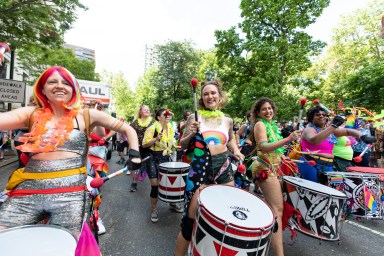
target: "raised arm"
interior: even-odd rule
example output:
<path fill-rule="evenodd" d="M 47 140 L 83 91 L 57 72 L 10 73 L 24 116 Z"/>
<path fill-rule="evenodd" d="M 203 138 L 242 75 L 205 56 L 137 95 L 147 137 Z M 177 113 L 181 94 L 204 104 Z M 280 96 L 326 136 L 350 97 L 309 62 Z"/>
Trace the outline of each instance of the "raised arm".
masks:
<path fill-rule="evenodd" d="M 13 130 L 29 126 L 29 121 L 30 117 L 36 108 L 37 107 L 31 106 L 27 107 L 24 107 L 0 114 L 0 130 Z"/>
<path fill-rule="evenodd" d="M 200 123 L 195 121 L 194 115 L 190 115 L 187 120 L 185 126 L 185 131 L 180 141 L 181 148 L 184 150 L 185 148 L 186 150 L 192 138 L 194 137 L 198 130 L 200 125 Z"/>

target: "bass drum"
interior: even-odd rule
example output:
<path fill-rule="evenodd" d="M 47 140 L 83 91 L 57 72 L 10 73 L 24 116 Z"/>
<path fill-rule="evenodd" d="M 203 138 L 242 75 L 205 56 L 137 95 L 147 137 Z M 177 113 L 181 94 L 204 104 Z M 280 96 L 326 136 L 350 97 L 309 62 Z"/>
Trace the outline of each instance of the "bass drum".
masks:
<path fill-rule="evenodd" d="M 32 256 L 74 256 L 77 244 L 77 240 L 70 230 L 58 226 L 50 225 L 27 225 L 25 226 L 21 226 L 0 231 L 0 255 L 25 256 L 25 255 Z"/>

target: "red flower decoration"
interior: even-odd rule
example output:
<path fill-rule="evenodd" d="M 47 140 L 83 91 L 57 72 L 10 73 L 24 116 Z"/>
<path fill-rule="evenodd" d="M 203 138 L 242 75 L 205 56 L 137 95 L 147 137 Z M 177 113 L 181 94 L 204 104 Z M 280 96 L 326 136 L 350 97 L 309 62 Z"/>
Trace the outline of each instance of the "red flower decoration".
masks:
<path fill-rule="evenodd" d="M 268 177 L 268 170 L 262 170 L 258 172 L 258 180 L 261 181 L 265 181 Z"/>

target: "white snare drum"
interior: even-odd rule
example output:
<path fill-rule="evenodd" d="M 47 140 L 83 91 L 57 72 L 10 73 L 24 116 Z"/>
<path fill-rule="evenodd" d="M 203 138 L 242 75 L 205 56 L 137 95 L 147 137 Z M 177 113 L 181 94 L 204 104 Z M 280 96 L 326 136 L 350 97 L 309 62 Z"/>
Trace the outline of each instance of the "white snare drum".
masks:
<path fill-rule="evenodd" d="M 68 230 L 59 226 L 49 225 L 28 225 L 8 229 L 0 231 L 0 255 L 25 256 L 25 255 L 32 256 L 73 256 L 75 253 L 77 241 L 74 235 Z"/>
<path fill-rule="evenodd" d="M 317 238 L 332 241 L 340 240 L 340 235 L 342 224 L 344 220 L 344 204 L 347 198 L 345 194 L 337 190 L 321 184 L 296 177 L 288 176 L 283 176 L 283 182 L 284 200 L 289 204 L 299 211 L 301 216 L 295 216 L 289 220 L 289 224 L 300 232 Z"/>
<path fill-rule="evenodd" d="M 382 181 L 380 181 L 380 175 L 374 173 L 354 172 L 333 172 L 331 173 L 327 173 L 328 179 L 328 186 L 329 186 L 343 192 L 347 195 L 348 199 L 346 210 L 347 215 L 350 215 L 359 217 L 363 217 L 367 219 L 383 219 L 384 215 L 384 205 L 382 201 L 383 191 L 384 185 Z M 372 198 L 372 202 L 368 200 Z"/>
<path fill-rule="evenodd" d="M 231 255 L 268 255 L 268 251 L 273 228 L 275 223 L 275 216 L 270 206 L 260 199 L 252 194 L 238 188 L 222 185 L 212 185 L 203 189 L 199 195 L 199 204 L 197 212 L 196 219 L 192 235 L 191 248 L 192 255 L 216 255 L 220 256 Z"/>
<path fill-rule="evenodd" d="M 158 198 L 163 201 L 172 203 L 177 202 L 182 202 L 184 199 L 184 195 L 186 183 L 186 178 L 188 174 L 190 165 L 186 163 L 182 162 L 167 162 L 159 164 L 159 191 Z"/>

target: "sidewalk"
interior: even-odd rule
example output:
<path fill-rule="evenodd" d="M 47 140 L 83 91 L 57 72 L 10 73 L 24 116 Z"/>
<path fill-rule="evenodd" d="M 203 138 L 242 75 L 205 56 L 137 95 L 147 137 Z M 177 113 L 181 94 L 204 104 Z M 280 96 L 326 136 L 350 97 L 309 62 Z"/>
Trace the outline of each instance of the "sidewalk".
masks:
<path fill-rule="evenodd" d="M 0 171 L 2 167 L 13 163 L 18 161 L 18 158 L 14 151 L 10 150 L 11 151 L 7 150 L 5 152 L 4 158 L 5 156 L 5 160 L 1 160 L 0 163 Z"/>

